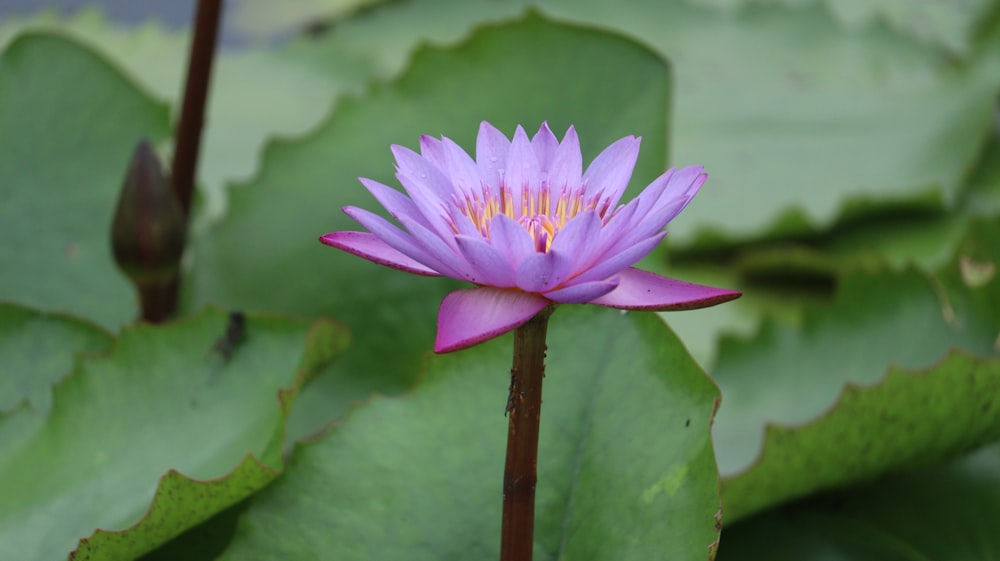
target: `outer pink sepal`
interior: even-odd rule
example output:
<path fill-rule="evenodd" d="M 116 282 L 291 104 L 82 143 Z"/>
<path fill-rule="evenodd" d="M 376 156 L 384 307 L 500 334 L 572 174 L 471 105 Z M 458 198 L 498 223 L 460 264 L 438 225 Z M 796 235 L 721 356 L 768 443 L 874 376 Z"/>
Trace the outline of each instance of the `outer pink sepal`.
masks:
<path fill-rule="evenodd" d="M 657 311 L 673 311 L 705 308 L 738 298 L 741 292 L 688 283 L 665 277 L 649 272 L 633 268 L 628 268 L 620 273 L 618 287 L 604 296 L 594 299 L 589 303 L 622 309 Z"/>
<path fill-rule="evenodd" d="M 500 335 L 524 324 L 551 302 L 538 294 L 527 293 L 514 289 L 503 289 L 488 287 L 452 291 L 444 299 L 439 310 L 437 336 L 434 348 L 435 352 L 442 353 L 463 349 Z"/>
<path fill-rule="evenodd" d="M 379 264 L 403 271 L 426 276 L 442 276 L 441 274 L 421 264 L 389 246 L 373 234 L 365 232 L 339 231 L 323 235 L 318 239 L 323 243 Z"/>

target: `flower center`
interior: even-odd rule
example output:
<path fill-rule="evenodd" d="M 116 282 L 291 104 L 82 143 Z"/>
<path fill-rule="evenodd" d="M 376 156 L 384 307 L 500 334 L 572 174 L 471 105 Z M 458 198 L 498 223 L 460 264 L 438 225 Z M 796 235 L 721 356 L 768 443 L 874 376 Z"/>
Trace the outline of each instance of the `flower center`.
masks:
<path fill-rule="evenodd" d="M 463 198 L 456 193 L 454 202 L 458 211 L 469 218 L 486 240 L 490 238 L 490 225 L 493 217 L 502 214 L 514 219 L 529 233 L 538 252 L 548 251 L 555 236 L 572 218 L 584 211 L 596 210 L 603 220 L 608 210 L 610 200 L 601 200 L 600 193 L 585 200 L 583 187 L 572 189 L 563 188 L 557 197 L 553 197 L 548 186 L 544 185 L 539 189 L 522 188 L 520 200 L 516 200 L 508 186 L 502 184 L 497 197 L 489 186 L 483 185 L 480 192 L 466 191 Z M 453 229 L 458 233 L 457 227 L 453 224 Z"/>

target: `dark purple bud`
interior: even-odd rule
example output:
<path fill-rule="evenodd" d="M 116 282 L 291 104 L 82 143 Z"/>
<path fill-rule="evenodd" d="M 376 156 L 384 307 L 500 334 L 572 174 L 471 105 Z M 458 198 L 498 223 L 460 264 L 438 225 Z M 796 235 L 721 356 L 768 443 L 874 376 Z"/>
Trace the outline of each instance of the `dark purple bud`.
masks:
<path fill-rule="evenodd" d="M 117 264 L 139 289 L 143 320 L 158 323 L 171 314 L 176 306 L 177 281 L 186 238 L 186 220 L 180 205 L 156 155 L 147 141 L 143 140 L 138 145 L 133 154 L 118 201 L 112 225 L 112 249 Z"/>

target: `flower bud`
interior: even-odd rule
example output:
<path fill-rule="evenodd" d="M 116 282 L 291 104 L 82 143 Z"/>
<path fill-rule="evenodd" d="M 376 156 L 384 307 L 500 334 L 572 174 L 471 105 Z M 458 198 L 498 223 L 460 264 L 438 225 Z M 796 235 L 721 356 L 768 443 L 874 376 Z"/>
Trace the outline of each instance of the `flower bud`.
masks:
<path fill-rule="evenodd" d="M 186 219 L 170 183 L 165 176 L 160 162 L 147 141 L 143 140 L 137 145 L 128 168 L 113 220 L 111 235 L 113 253 L 117 264 L 136 286 L 140 293 L 143 320 L 158 322 L 171 314 L 176 305 L 177 280 L 186 237 Z"/>

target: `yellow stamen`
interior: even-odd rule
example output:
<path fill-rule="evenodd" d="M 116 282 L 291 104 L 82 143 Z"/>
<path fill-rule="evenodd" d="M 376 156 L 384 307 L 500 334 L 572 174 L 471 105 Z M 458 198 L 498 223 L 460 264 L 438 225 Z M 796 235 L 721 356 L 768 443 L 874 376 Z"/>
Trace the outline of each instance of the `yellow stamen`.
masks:
<path fill-rule="evenodd" d="M 493 217 L 502 214 L 514 219 L 528 232 L 539 251 L 548 251 L 555 236 L 570 220 L 582 212 L 596 210 L 604 222 L 611 217 L 607 215 L 609 205 L 598 196 L 584 200 L 584 191 L 582 187 L 573 190 L 563 189 L 553 204 L 550 190 L 545 186 L 539 189 L 522 188 L 517 210 L 510 189 L 505 185 L 501 187 L 498 197 L 488 186 L 483 185 L 481 192 L 464 193 L 464 200 L 455 199 L 455 207 L 461 214 L 465 215 L 486 239 L 490 238 L 489 226 Z M 457 233 L 458 227 L 453 223 L 452 228 Z"/>

